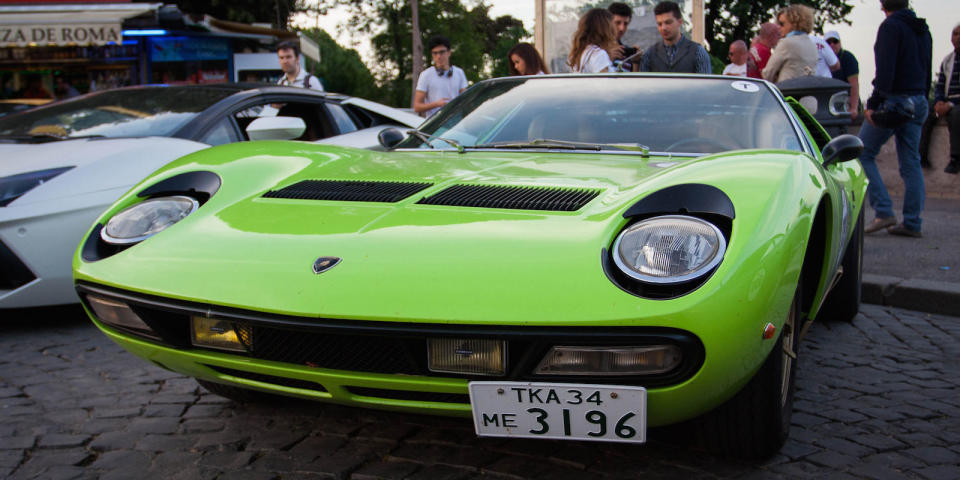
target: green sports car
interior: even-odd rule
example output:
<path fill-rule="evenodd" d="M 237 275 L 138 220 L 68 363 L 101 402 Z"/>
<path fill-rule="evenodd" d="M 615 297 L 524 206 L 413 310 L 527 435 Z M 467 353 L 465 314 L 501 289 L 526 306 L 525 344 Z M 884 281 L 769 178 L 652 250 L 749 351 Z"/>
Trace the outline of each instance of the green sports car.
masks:
<path fill-rule="evenodd" d="M 848 134 L 831 139 L 804 108 L 766 82 L 732 77 L 622 74 L 500 78 L 476 84 L 416 130 L 382 132 L 383 152 L 287 141 L 265 141 L 221 146 L 190 154 L 155 172 L 106 211 L 87 234 L 74 259 L 76 287 L 91 318 L 103 332 L 132 353 L 169 370 L 191 376 L 212 392 L 240 400 L 281 395 L 372 408 L 471 417 L 478 435 L 644 443 L 649 427 L 680 423 L 693 426 L 708 447 L 727 454 L 759 458 L 777 451 L 788 436 L 799 338 L 814 319 L 850 320 L 859 310 L 865 177 L 857 160 L 863 144 Z"/>

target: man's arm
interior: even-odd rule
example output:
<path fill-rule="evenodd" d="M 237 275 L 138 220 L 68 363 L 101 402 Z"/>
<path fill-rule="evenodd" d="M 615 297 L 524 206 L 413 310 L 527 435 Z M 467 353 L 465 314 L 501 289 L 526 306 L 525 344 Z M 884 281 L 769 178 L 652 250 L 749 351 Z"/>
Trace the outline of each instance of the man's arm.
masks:
<path fill-rule="evenodd" d="M 702 45 L 698 45 L 698 47 L 696 50 L 696 73 L 701 74 L 712 74 L 712 66 L 709 55 L 705 49 Z"/>
<path fill-rule="evenodd" d="M 859 103 L 859 78 L 858 73 L 854 75 L 850 75 L 847 79 L 848 83 L 851 85 L 848 103 L 851 119 L 852 120 L 856 119 L 858 115 Z"/>
<path fill-rule="evenodd" d="M 425 91 L 416 90 L 413 107 L 415 112 L 422 113 L 437 107 L 441 107 L 446 104 L 449 99 L 442 99 L 429 103 L 425 103 L 426 93 Z"/>

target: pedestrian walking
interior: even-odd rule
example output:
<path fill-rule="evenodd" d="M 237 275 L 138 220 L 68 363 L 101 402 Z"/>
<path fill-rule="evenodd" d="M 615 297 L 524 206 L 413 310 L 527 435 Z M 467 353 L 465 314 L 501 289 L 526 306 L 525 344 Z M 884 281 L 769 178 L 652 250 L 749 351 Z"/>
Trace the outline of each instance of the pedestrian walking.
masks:
<path fill-rule="evenodd" d="M 469 86 L 463 70 L 450 64 L 452 49 L 450 40 L 446 36 L 438 35 L 431 38 L 428 45 L 433 65 L 422 72 L 418 79 L 413 107 L 416 112 L 428 117 L 434 114 L 443 106 L 461 93 Z"/>
<path fill-rule="evenodd" d="M 510 74 L 514 76 L 523 75 L 537 75 L 548 74 L 549 70 L 539 53 L 534 46 L 528 43 L 521 42 L 511 48 L 507 55 Z"/>
<path fill-rule="evenodd" d="M 859 114 L 860 99 L 859 84 L 859 63 L 855 56 L 847 50 L 843 49 L 839 34 L 835 31 L 828 31 L 824 37 L 825 40 L 839 59 L 840 68 L 832 72 L 833 78 L 848 82 L 850 86 L 848 102 L 848 108 L 852 120 L 855 120 Z"/>
<path fill-rule="evenodd" d="M 932 107 L 934 114 L 929 116 L 924 125 L 920 150 L 922 163 L 929 165 L 929 141 L 932 130 L 939 118 L 945 118 L 947 122 L 950 146 L 950 161 L 943 171 L 950 174 L 957 174 L 960 170 L 960 109 L 954 108 L 960 101 L 960 45 L 960 23 L 953 28 L 951 35 L 951 42 L 955 49 L 942 60 L 934 91 L 934 97 Z"/>
<path fill-rule="evenodd" d="M 931 82 L 932 40 L 927 23 L 910 9 L 908 0 L 879 0 L 886 17 L 879 27 L 874 47 L 876 71 L 873 93 L 868 100 L 864 115 L 867 121 L 862 125 L 859 135 L 865 146 L 860 161 L 869 180 L 868 191 L 869 203 L 875 211 L 875 218 L 864 230 L 869 233 L 885 229 L 891 234 L 910 237 L 921 237 L 922 225 L 921 213 L 925 203 L 925 185 L 920 163 L 919 142 L 928 107 L 927 96 Z M 891 136 L 895 136 L 900 175 L 905 185 L 902 223 L 897 223 L 889 195 L 875 161 L 882 146 Z"/>
<path fill-rule="evenodd" d="M 764 79 L 773 82 L 780 82 L 791 79 L 814 74 L 818 58 L 818 52 L 809 34 L 812 30 L 814 21 L 813 10 L 805 5 L 793 4 L 777 13 L 777 21 L 783 38 L 779 41 L 762 73 Z"/>
<path fill-rule="evenodd" d="M 279 80 L 277 85 L 283 85 L 301 87 L 313 90 L 325 91 L 319 79 L 315 76 L 301 69 L 300 64 L 300 50 L 299 45 L 295 42 L 285 41 L 277 44 L 277 52 L 279 64 L 283 74 Z"/>
<path fill-rule="evenodd" d="M 773 23 L 768 22 L 760 25 L 757 37 L 752 40 L 749 53 L 748 62 L 748 70 L 747 77 L 761 79 L 763 70 L 766 66 L 772 54 L 772 49 L 776 47 L 781 38 L 781 32 L 779 27 Z"/>
<path fill-rule="evenodd" d="M 682 36 L 683 19 L 678 4 L 672 1 L 661 1 L 654 7 L 654 11 L 658 32 L 662 39 L 645 50 L 641 60 L 640 72 L 668 72 L 710 74 L 712 70 L 710 58 L 704 47 Z"/>
<path fill-rule="evenodd" d="M 613 22 L 613 15 L 607 9 L 595 8 L 586 12 L 579 20 L 577 29 L 573 37 L 570 53 L 567 62 L 574 72 L 581 73 L 597 73 L 614 71 L 611 59 L 611 53 L 617 48 L 616 31 Z"/>

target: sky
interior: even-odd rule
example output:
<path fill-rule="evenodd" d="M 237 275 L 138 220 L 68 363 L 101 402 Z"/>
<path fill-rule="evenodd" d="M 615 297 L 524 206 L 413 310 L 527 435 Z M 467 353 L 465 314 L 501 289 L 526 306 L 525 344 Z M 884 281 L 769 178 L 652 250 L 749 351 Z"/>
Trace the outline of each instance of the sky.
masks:
<path fill-rule="evenodd" d="M 851 25 L 825 25 L 824 31 L 835 30 L 840 34 L 842 46 L 857 57 L 861 72 L 859 78 L 861 96 L 865 101 L 872 91 L 871 83 L 875 71 L 873 55 L 873 45 L 878 27 L 885 17 L 880 8 L 880 0 L 849 0 L 855 6 L 849 18 Z M 934 81 L 939 68 L 940 60 L 953 49 L 950 41 L 950 35 L 953 27 L 960 23 L 960 11 L 957 7 L 958 0 L 911 0 L 911 6 L 919 16 L 927 19 L 933 39 L 933 69 Z M 535 4 L 534 0 L 488 0 L 484 2 L 491 6 L 490 15 L 495 18 L 502 15 L 510 15 L 523 21 L 526 28 L 531 34 L 534 30 Z M 368 64 L 372 62 L 368 42 L 362 40 L 356 45 L 351 45 L 348 33 L 337 36 L 335 27 L 346 18 L 346 13 L 335 11 L 317 20 L 317 24 L 336 38 L 341 45 L 350 46 L 357 49 Z M 725 52 L 713 53 L 720 58 L 725 58 Z"/>

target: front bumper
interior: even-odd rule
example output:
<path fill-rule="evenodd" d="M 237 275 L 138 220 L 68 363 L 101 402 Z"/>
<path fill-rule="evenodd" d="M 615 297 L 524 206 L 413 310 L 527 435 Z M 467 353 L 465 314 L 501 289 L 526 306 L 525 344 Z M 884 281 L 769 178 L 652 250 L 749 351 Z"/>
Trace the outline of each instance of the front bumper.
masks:
<path fill-rule="evenodd" d="M 650 426 L 677 422 L 714 406 L 702 404 L 692 410 L 678 409 L 670 397 L 683 394 L 684 386 L 697 376 L 705 360 L 704 346 L 697 336 L 679 329 L 656 327 L 518 327 L 329 320 L 266 314 L 146 296 L 84 283 L 77 286 L 82 298 L 89 293 L 127 303 L 162 340 L 150 340 L 130 331 L 122 331 L 101 323 L 84 303 L 98 327 L 127 350 L 167 369 L 193 377 L 284 395 L 357 406 L 435 414 L 469 416 L 470 409 L 467 385 L 470 380 L 536 381 L 615 385 L 639 385 L 648 388 Z M 549 348 L 555 345 L 650 345 L 666 343 L 678 346 L 684 354 L 680 365 L 665 374 L 628 377 L 598 377 L 538 375 L 531 373 Z M 427 367 L 426 338 L 499 339 L 506 343 L 509 356 L 506 376 L 498 377 L 431 373 Z M 190 315 L 210 316 L 226 320 L 253 332 L 247 352 L 232 353 L 192 346 L 190 338 Z"/>

